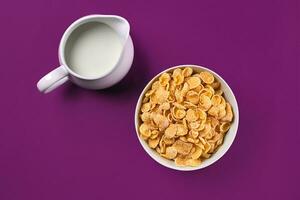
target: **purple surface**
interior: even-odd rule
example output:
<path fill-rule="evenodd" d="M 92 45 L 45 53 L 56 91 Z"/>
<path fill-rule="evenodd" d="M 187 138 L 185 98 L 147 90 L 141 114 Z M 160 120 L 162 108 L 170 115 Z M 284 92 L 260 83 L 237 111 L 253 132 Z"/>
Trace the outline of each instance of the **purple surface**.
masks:
<path fill-rule="evenodd" d="M 158 199 L 300 199 L 299 183 L 300 173 L 299 147 L 300 137 L 299 117 L 300 87 L 299 37 L 300 33 L 299 19 L 299 1 L 278 0 L 226 1 L 152 1 L 148 4 L 141 1 L 97 1 L 93 0 L 79 1 L 54 1 L 37 0 L 33 1 L 8 1 L 1 3 L 0 12 L 1 31 L 0 35 L 1 75 L 0 81 L 1 87 L 0 109 L 1 113 L 0 134 L 0 200 L 89 199 L 121 199 L 125 198 Z M 159 165 L 144 152 L 136 137 L 133 118 L 135 105 L 139 94 L 149 79 L 162 70 L 170 66 L 189 63 L 207 66 L 221 75 L 229 83 L 236 95 L 240 110 L 240 126 L 236 140 L 230 150 L 222 159 L 212 166 L 203 170 L 191 172 L 180 172 L 168 169 Z M 67 84 L 47 95 L 40 94 L 37 90 L 35 84 L 40 77 L 58 65 L 57 51 L 60 38 L 68 25 L 81 16 L 97 13 L 121 15 L 129 20 L 136 51 L 134 64 L 128 76 L 118 85 L 108 90 L 95 92 L 81 89 L 71 84 Z"/>

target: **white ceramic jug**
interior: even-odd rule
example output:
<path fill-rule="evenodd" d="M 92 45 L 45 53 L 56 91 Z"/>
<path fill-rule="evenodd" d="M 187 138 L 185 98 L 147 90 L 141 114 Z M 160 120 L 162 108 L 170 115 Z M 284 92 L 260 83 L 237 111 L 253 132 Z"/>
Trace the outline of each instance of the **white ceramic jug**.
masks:
<path fill-rule="evenodd" d="M 81 87 L 89 89 L 100 89 L 107 88 L 115 84 L 121 80 L 127 73 L 132 65 L 134 53 L 134 49 L 133 45 L 132 40 L 129 34 L 130 26 L 127 20 L 122 17 L 114 15 L 91 15 L 80 18 L 69 26 L 65 32 L 60 42 L 59 49 L 59 56 L 60 66 L 41 78 L 37 84 L 38 90 L 44 93 L 48 93 L 64 83 L 69 80 Z M 97 22 L 102 23 L 107 25 L 114 30 L 117 34 L 121 42 L 122 48 L 121 52 L 116 61 L 114 66 L 108 71 L 104 74 L 92 76 L 93 77 L 86 76 L 74 71 L 71 65 L 67 63 L 66 58 L 66 44 L 72 33 L 80 27 L 85 24 L 89 23 L 92 22 Z"/>

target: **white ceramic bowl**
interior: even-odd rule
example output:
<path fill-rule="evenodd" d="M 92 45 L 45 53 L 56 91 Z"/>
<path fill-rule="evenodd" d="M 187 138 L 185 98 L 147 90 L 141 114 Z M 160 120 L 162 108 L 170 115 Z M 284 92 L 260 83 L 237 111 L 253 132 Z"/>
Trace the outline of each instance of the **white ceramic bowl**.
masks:
<path fill-rule="evenodd" d="M 162 165 L 169 168 L 182 171 L 189 171 L 201 169 L 213 164 L 218 160 L 225 154 L 232 144 L 235 138 L 238 129 L 239 119 L 239 114 L 238 105 L 235 97 L 231 89 L 227 83 L 216 73 L 209 69 L 201 66 L 195 65 L 180 65 L 173 67 L 169 68 L 156 75 L 146 86 L 142 92 L 139 98 L 136 106 L 135 115 L 135 127 L 138 138 L 141 144 L 144 149 L 149 155 L 149 156 Z M 176 166 L 174 161 L 166 159 L 160 156 L 157 152 L 150 148 L 146 142 L 139 136 L 139 126 L 141 122 L 139 117 L 142 100 L 145 94 L 151 86 L 154 81 L 158 79 L 158 78 L 162 73 L 171 71 L 177 68 L 183 68 L 185 67 L 190 67 L 194 69 L 192 70 L 199 71 L 207 71 L 213 74 L 216 79 L 221 83 L 221 88 L 227 101 L 232 105 L 232 109 L 234 114 L 234 118 L 231 126 L 228 132 L 226 133 L 223 144 L 219 148 L 210 158 L 203 161 L 199 166 L 195 167 L 184 167 Z"/>

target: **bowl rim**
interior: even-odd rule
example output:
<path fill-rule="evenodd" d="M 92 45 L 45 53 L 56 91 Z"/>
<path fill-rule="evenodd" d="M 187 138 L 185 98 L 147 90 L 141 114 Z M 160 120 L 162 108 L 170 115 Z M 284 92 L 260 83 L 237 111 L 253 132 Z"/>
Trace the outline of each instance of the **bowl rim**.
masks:
<path fill-rule="evenodd" d="M 149 80 L 140 94 L 136 104 L 134 116 L 134 119 L 136 134 L 140 143 L 143 148 L 151 158 L 161 165 L 170 169 L 181 171 L 193 171 L 203 169 L 215 163 L 223 157 L 230 148 L 232 145 L 236 137 L 238 131 L 239 123 L 239 108 L 238 103 L 234 94 L 231 88 L 225 80 L 217 73 L 209 68 L 198 65 L 192 64 L 180 64 L 182 65 L 178 65 L 171 67 L 170 67 L 158 73 L 150 80 Z M 236 105 L 236 107 L 234 111 L 234 118 L 236 125 L 235 131 L 231 134 L 233 135 L 232 140 L 220 154 L 213 161 L 211 157 L 205 160 L 207 161 L 211 160 L 210 162 L 206 162 L 206 164 L 200 164 L 199 166 L 193 167 L 186 166 L 184 167 L 174 165 L 170 165 L 166 163 L 162 162 L 153 155 L 152 154 L 152 150 L 155 153 L 153 149 L 151 149 L 148 145 L 143 143 L 142 138 L 140 138 L 139 133 L 138 127 L 139 123 L 139 117 L 140 109 L 142 98 L 143 98 L 145 93 L 153 82 L 162 74 L 166 72 L 168 72 L 177 68 L 183 68 L 185 67 L 198 68 L 198 69 L 210 72 L 219 79 L 223 81 L 234 101 Z M 166 158 L 164 158 L 157 154 L 157 157 L 164 159 Z M 221 146 L 224 145 L 223 143 Z"/>

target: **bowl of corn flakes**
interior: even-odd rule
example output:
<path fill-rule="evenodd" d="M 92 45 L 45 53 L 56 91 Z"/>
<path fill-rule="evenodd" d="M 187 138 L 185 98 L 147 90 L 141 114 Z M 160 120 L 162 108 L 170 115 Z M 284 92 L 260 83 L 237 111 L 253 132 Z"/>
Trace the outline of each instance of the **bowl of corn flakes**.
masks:
<path fill-rule="evenodd" d="M 135 115 L 135 127 L 138 138 L 142 146 L 149 156 L 162 165 L 169 168 L 182 171 L 190 171 L 204 168 L 214 163 L 224 155 L 233 143 L 238 129 L 239 117 L 238 105 L 235 97 L 230 87 L 218 74 L 207 68 L 196 65 L 179 65 L 165 70 L 158 74 L 146 85 L 139 98 L 136 106 Z"/>

